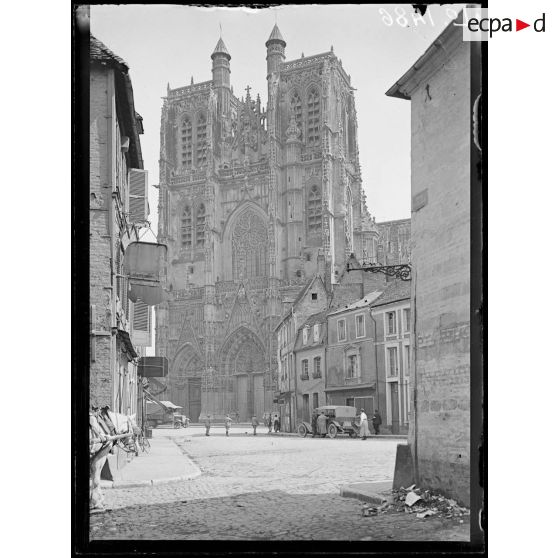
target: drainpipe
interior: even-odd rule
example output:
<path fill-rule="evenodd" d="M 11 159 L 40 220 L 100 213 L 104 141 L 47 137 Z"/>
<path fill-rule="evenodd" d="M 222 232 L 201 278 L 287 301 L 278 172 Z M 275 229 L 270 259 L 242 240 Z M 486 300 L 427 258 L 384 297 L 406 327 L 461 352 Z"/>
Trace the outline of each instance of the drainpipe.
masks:
<path fill-rule="evenodd" d="M 377 356 L 377 323 L 372 313 L 372 308 L 369 306 L 370 316 L 374 324 L 374 354 L 375 358 L 376 380 L 376 390 L 378 410 L 380 410 L 380 408 L 379 381 L 378 361 Z M 387 416 L 386 419 L 387 421 Z"/>
<path fill-rule="evenodd" d="M 114 159 L 114 117 L 116 109 L 114 74 L 114 70 L 110 70 L 108 74 L 107 94 L 109 103 L 109 113 L 107 117 L 107 154 L 110 192 L 109 205 L 109 223 L 108 223 L 110 242 L 110 278 L 111 300 L 111 333 L 110 356 L 110 373 L 112 385 L 112 402 L 111 406 L 116 412 L 116 373 L 118 369 L 117 362 L 116 332 L 117 328 L 116 315 L 116 288 L 115 284 L 116 278 L 115 261 L 115 233 L 114 229 L 115 215 L 114 200 L 116 185 L 116 167 Z"/>
<path fill-rule="evenodd" d="M 418 398 L 417 375 L 417 342 L 416 323 L 417 319 L 416 314 L 416 299 L 417 277 L 417 271 L 415 266 L 413 266 L 414 279 L 413 316 L 413 374 L 414 378 L 413 395 L 414 428 L 414 479 L 414 481 L 419 484 L 418 450 Z"/>

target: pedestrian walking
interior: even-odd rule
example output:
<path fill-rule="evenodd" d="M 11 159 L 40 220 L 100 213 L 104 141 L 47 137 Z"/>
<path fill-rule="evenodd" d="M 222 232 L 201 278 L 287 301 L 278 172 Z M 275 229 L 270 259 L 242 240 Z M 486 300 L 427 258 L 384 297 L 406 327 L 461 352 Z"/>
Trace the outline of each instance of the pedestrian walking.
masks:
<path fill-rule="evenodd" d="M 276 434 L 280 429 L 280 420 L 278 415 L 275 415 L 274 420 L 274 430 Z"/>
<path fill-rule="evenodd" d="M 364 409 L 360 409 L 360 435 L 362 440 L 366 440 L 367 436 L 371 436 L 369 429 L 367 416 Z"/>
<path fill-rule="evenodd" d="M 225 418 L 225 423 L 226 435 L 228 438 L 229 434 L 229 430 L 232 424 L 232 420 L 230 416 L 227 414 Z"/>
<path fill-rule="evenodd" d="M 253 416 L 252 419 L 253 434 L 254 436 L 256 435 L 256 431 L 257 427 L 259 424 L 259 422 L 256 416 Z"/>
<path fill-rule="evenodd" d="M 273 424 L 272 417 L 271 413 L 270 413 L 267 418 L 268 432 L 268 433 L 272 433 Z"/>
<path fill-rule="evenodd" d="M 325 437 L 327 433 L 327 418 L 324 413 L 323 410 L 317 418 L 316 422 L 317 434 L 323 436 L 321 437 Z"/>
<path fill-rule="evenodd" d="M 382 419 L 380 414 L 378 410 L 376 409 L 372 418 L 373 427 L 374 429 L 375 435 L 378 435 L 380 430 L 380 426 L 382 423 Z"/>
<path fill-rule="evenodd" d="M 206 433 L 205 435 L 207 436 L 211 435 L 209 434 L 211 425 L 211 420 L 210 415 L 207 415 L 207 416 L 204 422 Z"/>

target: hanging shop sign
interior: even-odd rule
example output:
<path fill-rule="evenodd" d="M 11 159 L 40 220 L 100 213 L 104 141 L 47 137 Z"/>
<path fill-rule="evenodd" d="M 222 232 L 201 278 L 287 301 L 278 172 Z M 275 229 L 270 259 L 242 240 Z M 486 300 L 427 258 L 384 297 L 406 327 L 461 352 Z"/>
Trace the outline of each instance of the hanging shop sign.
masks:
<path fill-rule="evenodd" d="M 166 295 L 162 287 L 161 278 L 167 251 L 167 246 L 163 244 L 142 242 L 132 242 L 126 247 L 124 259 L 124 273 L 128 276 L 130 288 L 128 292 L 128 296 L 134 303 L 139 299 L 149 306 L 158 304 L 166 299 Z"/>
<path fill-rule="evenodd" d="M 168 359 L 163 356 L 147 356 L 139 358 L 137 374 L 145 378 L 153 378 L 166 377 L 168 374 Z"/>

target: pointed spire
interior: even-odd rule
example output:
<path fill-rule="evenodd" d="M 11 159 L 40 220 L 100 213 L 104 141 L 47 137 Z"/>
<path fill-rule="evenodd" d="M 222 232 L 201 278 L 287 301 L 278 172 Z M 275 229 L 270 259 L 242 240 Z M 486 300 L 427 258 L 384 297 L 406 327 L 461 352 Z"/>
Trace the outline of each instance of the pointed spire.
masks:
<path fill-rule="evenodd" d="M 278 42 L 282 43 L 285 48 L 286 44 L 286 43 L 282 36 L 277 24 L 275 24 L 268 40 L 265 44 L 266 47 L 273 42 Z"/>
<path fill-rule="evenodd" d="M 191 85 L 195 84 L 194 83 L 194 80 L 192 75 L 191 77 Z"/>
<path fill-rule="evenodd" d="M 220 37 L 216 46 L 211 56 L 212 59 L 214 59 L 216 55 L 220 54 L 225 55 L 230 61 L 231 57 L 228 51 L 222 38 Z"/>

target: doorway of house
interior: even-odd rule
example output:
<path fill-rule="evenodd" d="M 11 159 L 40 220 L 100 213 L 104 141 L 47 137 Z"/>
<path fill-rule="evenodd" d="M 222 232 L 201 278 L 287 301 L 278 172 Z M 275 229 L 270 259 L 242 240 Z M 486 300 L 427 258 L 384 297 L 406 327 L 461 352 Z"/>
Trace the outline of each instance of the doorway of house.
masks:
<path fill-rule="evenodd" d="M 391 414 L 392 434 L 399 434 L 399 428 L 400 424 L 399 417 L 399 387 L 397 382 L 390 382 L 391 400 Z"/>

